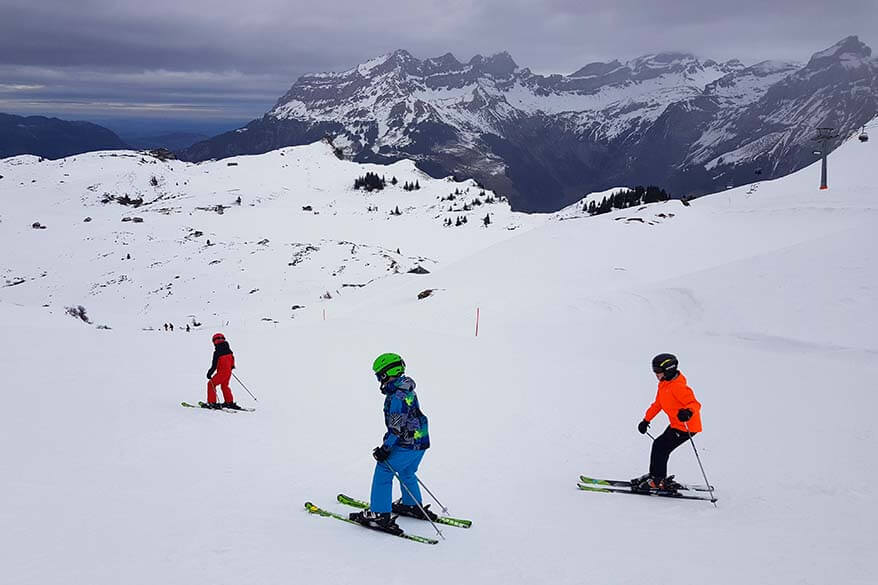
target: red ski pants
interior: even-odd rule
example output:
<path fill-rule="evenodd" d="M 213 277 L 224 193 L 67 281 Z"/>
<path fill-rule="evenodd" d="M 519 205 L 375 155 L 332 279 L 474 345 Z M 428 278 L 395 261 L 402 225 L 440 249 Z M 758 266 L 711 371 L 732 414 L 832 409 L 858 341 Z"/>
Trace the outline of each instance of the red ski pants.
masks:
<path fill-rule="evenodd" d="M 230 372 L 217 372 L 213 377 L 208 380 L 207 387 L 207 393 L 208 403 L 216 403 L 217 401 L 216 387 L 221 386 L 224 402 L 235 402 L 229 386 L 229 381 L 232 373 Z"/>

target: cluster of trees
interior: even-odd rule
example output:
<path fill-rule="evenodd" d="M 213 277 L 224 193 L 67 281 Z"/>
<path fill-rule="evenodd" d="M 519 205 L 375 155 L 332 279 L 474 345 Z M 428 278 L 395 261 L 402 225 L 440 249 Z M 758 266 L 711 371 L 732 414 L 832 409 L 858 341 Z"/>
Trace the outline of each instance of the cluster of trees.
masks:
<path fill-rule="evenodd" d="M 472 206 L 482 205 L 482 203 L 489 204 L 493 204 L 498 200 L 492 195 L 487 197 L 484 190 L 481 190 L 474 200 L 472 202 Z M 447 196 L 440 198 L 440 201 L 454 201 L 459 197 L 466 194 L 458 189 L 455 189 L 455 191 Z M 481 198 L 485 198 L 483 202 Z"/>
<path fill-rule="evenodd" d="M 622 190 L 612 194 L 608 197 L 604 197 L 598 205 L 593 201 L 583 205 L 583 211 L 591 215 L 597 215 L 609 212 L 615 209 L 623 209 L 644 204 L 670 200 L 670 195 L 663 189 L 653 185 L 645 187 L 639 185 L 633 189 Z"/>
<path fill-rule="evenodd" d="M 369 192 L 383 189 L 388 182 L 383 175 L 379 177 L 376 173 L 368 172 L 363 176 L 357 177 L 354 182 L 354 189 L 364 189 Z M 420 189 L 419 181 L 412 183 L 406 182 L 403 188 L 407 191 Z M 394 186 L 398 184 L 398 179 L 394 176 L 391 177 L 390 184 Z"/>
<path fill-rule="evenodd" d="M 354 182 L 354 189 L 364 189 L 369 192 L 383 189 L 386 185 L 386 179 L 382 176 L 378 177 L 377 173 L 367 172 L 365 176 L 357 177 Z"/>
<path fill-rule="evenodd" d="M 457 216 L 453 222 L 451 218 L 446 218 L 443 223 L 444 227 L 449 227 L 453 226 L 458 227 L 462 225 L 467 223 L 467 216 Z"/>

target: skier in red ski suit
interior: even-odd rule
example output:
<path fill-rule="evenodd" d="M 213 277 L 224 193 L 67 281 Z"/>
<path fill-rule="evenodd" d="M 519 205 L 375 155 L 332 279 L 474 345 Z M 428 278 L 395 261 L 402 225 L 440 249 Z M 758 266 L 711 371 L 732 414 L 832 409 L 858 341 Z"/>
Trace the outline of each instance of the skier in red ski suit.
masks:
<path fill-rule="evenodd" d="M 222 333 L 215 333 L 212 339 L 215 349 L 211 366 L 207 373 L 207 400 L 208 404 L 226 408 L 240 409 L 235 402 L 229 385 L 230 377 L 235 366 L 234 355 L 227 341 Z M 223 405 L 217 405 L 216 386 L 221 386 L 224 400 Z"/>

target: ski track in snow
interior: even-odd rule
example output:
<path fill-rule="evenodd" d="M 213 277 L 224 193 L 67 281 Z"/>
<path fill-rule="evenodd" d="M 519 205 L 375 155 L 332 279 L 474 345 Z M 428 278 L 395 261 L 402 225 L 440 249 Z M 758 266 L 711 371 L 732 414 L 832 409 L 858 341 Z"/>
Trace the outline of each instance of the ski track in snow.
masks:
<path fill-rule="evenodd" d="M 0 439 L 0 518 L 4 581 L 17 584 L 305 583 L 645 583 L 661 575 L 680 583 L 872 584 L 870 556 L 877 534 L 874 414 L 878 351 L 875 144 L 853 141 L 831 155 L 830 191 L 818 191 L 819 167 L 696 200 L 688 207 L 674 201 L 582 219 L 572 207 L 556 215 L 524 216 L 499 203 L 475 208 L 464 227 L 443 228 L 439 198 L 473 185 L 425 178 L 404 161 L 386 168 L 340 162 L 321 144 L 197 165 L 152 163 L 95 153 L 49 163 L 25 156 L 0 161 L 0 285 L 0 357 L 8 415 Z M 468 531 L 445 526 L 446 541 L 427 547 L 305 513 L 305 500 L 338 512 L 352 511 L 334 502 L 337 492 L 368 498 L 373 462 L 369 453 L 382 437 L 381 399 L 369 365 L 384 350 L 403 354 L 430 422 L 432 445 L 418 474 L 455 515 L 475 521 Z M 646 471 L 650 443 L 634 428 L 656 393 L 648 359 L 662 351 L 674 351 L 703 408 L 704 431 L 694 439 L 719 501 L 716 509 L 708 503 L 585 493 L 575 489 L 579 474 L 627 479 Z M 213 331 L 222 329 L 236 354 L 237 374 L 260 399 L 256 403 L 233 381 L 236 399 L 257 411 L 230 415 L 180 408 L 179 402 L 203 399 Z M 420 192 L 354 193 L 351 182 L 367 170 L 422 184 Z M 689 444 L 672 454 L 669 469 L 685 482 L 703 481 Z M 162 200 L 136 209 L 100 201 L 103 194 L 157 197 L 152 175 L 164 186 Z M 84 304 L 99 329 L 63 314 L 70 304 Z M 401 518 L 403 528 L 430 537 L 430 524 Z M 395 274 L 392 262 L 406 269 L 421 263 L 430 275 Z M 179 328 L 194 316 L 204 324 L 188 335 Z M 178 331 L 142 330 L 174 320 Z M 497 220 L 485 229 L 478 220 L 488 209 Z M 650 429 L 660 433 L 667 422 L 661 413 Z M 121 223 L 122 216 L 143 216 L 143 224 Z M 221 214 L 196 208 L 233 204 Z M 474 337 L 476 307 L 481 315 L 479 337 Z M 403 216 L 386 215 L 397 204 Z"/>

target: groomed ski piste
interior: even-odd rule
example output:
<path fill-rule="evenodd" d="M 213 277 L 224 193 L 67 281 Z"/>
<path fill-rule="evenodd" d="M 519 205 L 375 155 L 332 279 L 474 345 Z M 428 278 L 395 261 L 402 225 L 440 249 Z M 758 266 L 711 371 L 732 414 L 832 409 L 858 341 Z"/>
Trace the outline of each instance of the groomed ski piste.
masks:
<path fill-rule="evenodd" d="M 61 163 L 19 157 L 0 162 L 0 240 L 4 280 L 25 279 L 0 288 L 0 360 L 5 416 L 0 444 L 0 544 L 3 582 L 21 585 L 118 584 L 555 583 L 867 584 L 875 582 L 871 556 L 878 533 L 875 411 L 878 368 L 878 176 L 876 144 L 850 140 L 829 156 L 829 190 L 818 190 L 819 164 L 778 180 L 736 188 L 684 204 L 675 201 L 563 221 L 508 212 L 486 229 L 473 218 L 462 228 L 444 228 L 427 208 L 456 185 L 422 179 L 423 212 L 386 217 L 401 192 L 375 194 L 382 214 L 330 212 L 355 196 L 347 181 L 371 166 L 331 172 L 281 192 L 268 162 L 261 171 L 266 205 L 212 212 L 152 213 L 117 241 L 121 215 L 138 211 L 91 200 L 103 191 L 57 187 L 64 174 L 86 174 L 67 158 L 61 176 L 45 174 Z M 382 399 L 369 366 L 385 350 L 403 354 L 430 423 L 431 444 L 418 474 L 455 517 L 472 519 L 472 529 L 442 528 L 446 539 L 431 547 L 306 513 L 304 501 L 344 515 L 353 509 L 335 502 L 337 493 L 368 499 L 373 463 L 370 452 L 383 436 Z M 650 442 L 635 429 L 656 392 L 650 357 L 673 351 L 703 407 L 704 432 L 694 438 L 718 502 L 623 497 L 577 490 L 579 475 L 625 479 L 647 471 Z M 256 412 L 229 415 L 180 407 L 203 399 L 213 331 L 223 331 L 236 355 L 236 372 L 259 399 L 256 403 L 233 381 L 235 398 Z M 332 271 L 355 262 L 348 246 L 322 245 L 315 265 L 292 266 L 290 242 L 341 241 L 375 252 L 359 258 L 363 287 L 343 288 Z M 179 168 L 181 175 L 232 173 L 255 161 L 281 160 L 279 153 Z M 685 483 L 704 483 L 689 444 L 671 455 L 669 470 Z M 396 274 L 385 254 L 408 268 L 429 257 L 426 275 Z M 405 531 L 435 538 L 428 522 L 399 518 Z M 66 316 L 63 305 L 85 305 L 94 325 Z M 321 213 L 310 226 L 298 220 L 305 198 Z M 86 181 L 82 187 L 119 178 L 109 166 Z M 384 171 L 402 181 L 417 177 L 409 162 L 406 170 Z M 189 227 L 220 244 L 191 244 Z M 179 331 L 190 313 L 202 324 L 189 333 Z M 285 149 L 286 159 L 318 148 Z M 667 422 L 661 413 L 651 428 L 659 433 Z M 160 325 L 173 319 L 177 330 L 166 334 Z M 150 293 L 173 281 L 170 295 Z M 92 289 L 101 274 L 108 288 Z"/>

